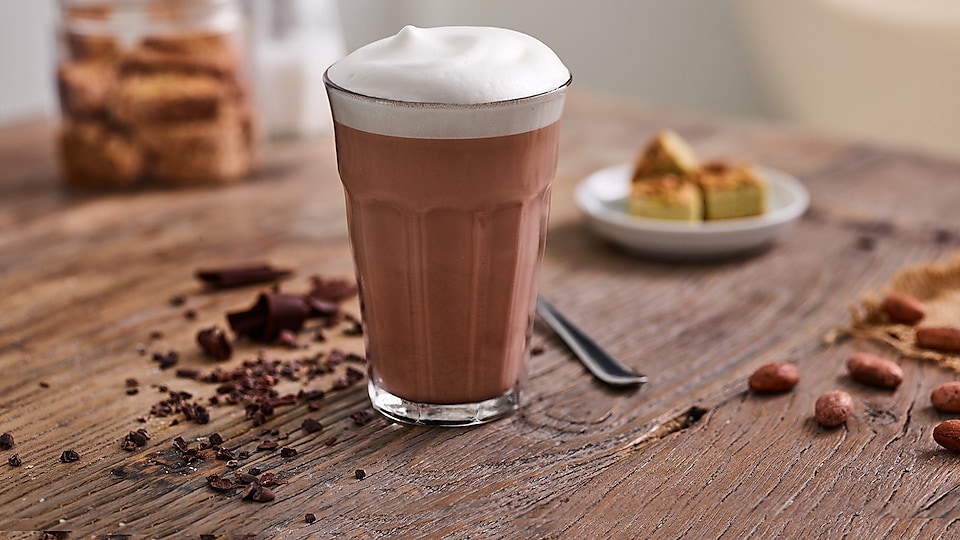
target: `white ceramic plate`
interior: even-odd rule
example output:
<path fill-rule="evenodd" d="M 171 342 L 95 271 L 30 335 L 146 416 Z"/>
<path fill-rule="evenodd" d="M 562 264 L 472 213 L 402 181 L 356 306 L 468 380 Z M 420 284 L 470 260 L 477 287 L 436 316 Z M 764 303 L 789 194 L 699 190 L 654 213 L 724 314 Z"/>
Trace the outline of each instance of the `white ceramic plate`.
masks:
<path fill-rule="evenodd" d="M 623 164 L 599 170 L 580 182 L 574 192 L 575 202 L 584 215 L 588 227 L 596 234 L 636 253 L 673 258 L 705 258 L 725 256 L 761 249 L 769 245 L 803 214 L 809 204 L 809 193 L 796 178 L 782 171 L 762 166 L 753 166 L 768 182 L 768 211 L 760 216 L 694 223 L 688 223 L 637 217 L 626 213 L 626 202 L 630 187 L 631 165 Z"/>

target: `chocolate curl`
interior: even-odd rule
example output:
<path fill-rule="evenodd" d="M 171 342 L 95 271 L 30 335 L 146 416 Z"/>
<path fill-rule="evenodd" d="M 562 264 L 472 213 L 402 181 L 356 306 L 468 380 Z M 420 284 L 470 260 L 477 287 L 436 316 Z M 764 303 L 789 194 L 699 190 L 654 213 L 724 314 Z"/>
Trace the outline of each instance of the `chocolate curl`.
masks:
<path fill-rule="evenodd" d="M 254 284 L 268 283 L 280 280 L 292 275 L 293 271 L 288 269 L 277 269 L 266 264 L 206 269 L 197 270 L 196 277 L 210 287 L 216 289 L 222 289 Z"/>
<path fill-rule="evenodd" d="M 327 318 L 337 315 L 340 311 L 340 307 L 339 303 L 327 300 L 316 298 L 308 295 L 304 297 L 304 300 L 310 309 L 310 318 Z"/>
<path fill-rule="evenodd" d="M 288 330 L 295 333 L 299 331 L 310 314 L 312 309 L 301 296 L 278 293 L 264 293 L 259 295 L 257 300 L 253 307 L 247 311 L 228 313 L 227 318 L 232 330 L 239 335 L 246 336 L 253 340 L 270 343 L 274 342 L 283 330 Z"/>

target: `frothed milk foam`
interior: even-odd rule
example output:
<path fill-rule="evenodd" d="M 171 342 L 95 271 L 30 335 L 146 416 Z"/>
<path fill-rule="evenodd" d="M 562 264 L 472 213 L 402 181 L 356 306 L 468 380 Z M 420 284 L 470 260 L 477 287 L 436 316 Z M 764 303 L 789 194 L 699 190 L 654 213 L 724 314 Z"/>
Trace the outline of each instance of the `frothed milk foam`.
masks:
<path fill-rule="evenodd" d="M 555 171 L 563 90 L 571 76 L 550 48 L 524 34 L 496 28 L 457 27 L 422 29 L 407 26 L 398 34 L 359 49 L 327 70 L 328 86 L 334 116 L 339 170 L 345 191 L 351 241 L 360 286 L 374 405 L 378 405 L 377 391 L 414 404 L 471 404 L 505 399 L 514 406 L 529 341 L 537 272 L 543 249 L 551 184 Z M 401 412 L 380 410 L 401 419 L 418 420 L 407 402 Z M 481 410 L 475 420 L 485 420 Z"/>

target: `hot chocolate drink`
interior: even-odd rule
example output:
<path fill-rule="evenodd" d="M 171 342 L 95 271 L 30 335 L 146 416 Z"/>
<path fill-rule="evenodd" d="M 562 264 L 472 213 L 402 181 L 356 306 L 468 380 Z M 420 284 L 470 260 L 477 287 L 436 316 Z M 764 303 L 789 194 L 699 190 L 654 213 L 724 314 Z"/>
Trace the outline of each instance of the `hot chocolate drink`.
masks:
<path fill-rule="evenodd" d="M 447 425 L 479 423 L 515 410 L 526 358 L 549 206 L 550 186 L 555 172 L 560 115 L 569 74 L 549 49 L 532 38 L 506 30 L 483 28 L 406 29 L 395 36 L 363 48 L 329 70 L 327 83 L 334 117 L 339 170 L 346 196 L 348 222 L 360 289 L 370 371 L 370 393 L 375 409 L 401 421 Z M 414 72 L 439 54 L 432 68 L 418 75 L 381 67 L 412 61 Z M 517 57 L 526 69 L 512 69 Z M 466 73 L 453 58 L 466 61 Z M 517 56 L 518 44 L 530 50 Z"/>

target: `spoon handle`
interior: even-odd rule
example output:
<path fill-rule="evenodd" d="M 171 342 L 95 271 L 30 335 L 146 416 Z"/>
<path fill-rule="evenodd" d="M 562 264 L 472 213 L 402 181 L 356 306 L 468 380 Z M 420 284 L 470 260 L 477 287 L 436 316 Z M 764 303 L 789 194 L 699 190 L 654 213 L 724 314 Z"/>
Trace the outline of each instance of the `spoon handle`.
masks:
<path fill-rule="evenodd" d="M 610 385 L 617 386 L 627 386 L 643 384 L 647 381 L 646 376 L 635 373 L 624 366 L 605 351 L 590 338 L 572 324 L 557 310 L 544 299 L 538 295 L 536 306 L 536 313 L 557 335 L 564 342 L 591 373 L 600 380 Z"/>

